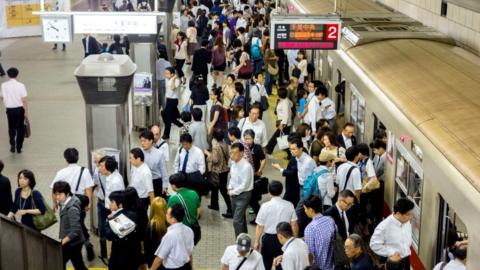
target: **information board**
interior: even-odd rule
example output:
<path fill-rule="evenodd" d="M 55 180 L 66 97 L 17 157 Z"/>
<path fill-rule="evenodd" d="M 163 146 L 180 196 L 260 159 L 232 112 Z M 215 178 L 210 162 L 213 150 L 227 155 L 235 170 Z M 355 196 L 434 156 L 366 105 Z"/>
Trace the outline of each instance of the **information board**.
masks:
<path fill-rule="evenodd" d="M 10 28 L 24 26 L 31 26 L 40 25 L 40 17 L 37 15 L 33 15 L 32 12 L 40 10 L 40 4 L 38 0 L 0 0 L 1 1 L 5 1 L 6 7 L 6 17 L 7 27 Z"/>
<path fill-rule="evenodd" d="M 89 33 L 96 34 L 157 34 L 157 17 L 155 14 L 149 15 L 145 14 L 123 13 L 118 12 L 114 13 L 106 13 L 100 12 L 97 14 L 74 14 L 74 34 L 81 34 Z"/>
<path fill-rule="evenodd" d="M 335 16 L 313 16 L 313 15 L 301 17 L 297 15 L 273 15 L 271 25 L 271 47 L 278 49 L 306 49 L 329 50 L 335 50 L 339 47 L 341 23 L 340 19 Z"/>

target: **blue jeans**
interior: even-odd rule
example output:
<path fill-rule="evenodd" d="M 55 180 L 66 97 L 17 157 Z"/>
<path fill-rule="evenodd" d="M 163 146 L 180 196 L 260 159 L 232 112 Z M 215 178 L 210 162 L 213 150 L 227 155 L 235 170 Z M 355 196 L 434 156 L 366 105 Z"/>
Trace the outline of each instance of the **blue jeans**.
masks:
<path fill-rule="evenodd" d="M 105 202 L 100 200 L 98 200 L 97 205 L 98 226 L 98 231 L 100 243 L 101 255 L 102 257 L 107 258 L 107 251 L 106 238 L 105 233 L 106 235 L 107 210 L 105 207 Z"/>
<path fill-rule="evenodd" d="M 253 60 L 253 74 L 254 76 L 258 73 L 262 71 L 263 63 L 263 59 L 256 59 L 258 60 Z"/>
<path fill-rule="evenodd" d="M 271 95 L 272 93 L 272 87 L 275 80 L 273 75 L 271 75 L 268 71 L 266 72 L 265 73 L 265 81 L 264 85 L 266 89 L 268 95 Z"/>

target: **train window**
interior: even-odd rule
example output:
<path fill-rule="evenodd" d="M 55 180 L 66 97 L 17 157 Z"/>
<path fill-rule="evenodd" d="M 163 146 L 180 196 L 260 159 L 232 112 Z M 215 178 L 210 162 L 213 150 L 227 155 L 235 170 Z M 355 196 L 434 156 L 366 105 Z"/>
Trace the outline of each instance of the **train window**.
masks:
<path fill-rule="evenodd" d="M 355 136 L 359 142 L 364 142 L 365 109 L 365 100 L 361 94 L 358 91 L 353 84 L 350 84 L 351 88 L 351 94 L 350 113 L 350 117 L 351 121 L 355 124 Z"/>
<path fill-rule="evenodd" d="M 466 227 L 462 220 L 458 216 L 453 209 L 451 209 L 449 205 L 441 195 L 440 198 L 439 220 L 438 224 L 439 224 L 437 236 L 436 263 L 441 262 L 448 261 L 453 259 L 452 250 L 455 246 L 464 243 L 468 243 L 468 235 Z"/>
<path fill-rule="evenodd" d="M 418 252 L 418 248 L 420 229 L 420 220 L 421 216 L 420 214 L 422 201 L 423 185 L 423 169 L 413 156 L 410 154 L 400 141 L 396 141 L 396 146 L 397 151 L 396 160 L 396 199 L 403 197 L 407 197 L 415 202 L 415 207 L 412 220 L 412 229 L 413 233 L 412 237 L 414 241 L 414 246 Z"/>

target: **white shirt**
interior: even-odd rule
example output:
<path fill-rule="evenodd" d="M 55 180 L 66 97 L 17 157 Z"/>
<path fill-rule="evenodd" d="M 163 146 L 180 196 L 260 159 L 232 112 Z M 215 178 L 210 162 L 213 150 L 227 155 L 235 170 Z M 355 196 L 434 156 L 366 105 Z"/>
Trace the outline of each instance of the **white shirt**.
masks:
<path fill-rule="evenodd" d="M 339 192 L 344 191 L 342 190 L 347 189 L 353 192 L 354 192 L 358 190 L 362 190 L 362 181 L 361 177 L 360 170 L 357 166 L 357 165 L 350 161 L 347 162 L 342 164 L 337 168 L 336 183 L 338 184 L 339 188 Z M 346 179 L 348 172 L 352 166 L 356 167 L 351 171 L 348 182 L 345 188 L 344 189 Z"/>
<path fill-rule="evenodd" d="M 342 211 L 343 213 L 344 221 L 347 237 L 349 236 L 349 222 L 346 212 L 341 209 L 336 202 L 335 207 L 336 207 L 340 217 L 341 220 L 342 216 Z"/>
<path fill-rule="evenodd" d="M 59 181 L 64 181 L 70 184 L 72 194 L 85 195 L 85 189 L 95 186 L 93 180 L 88 168 L 85 168 L 83 172 L 81 177 L 79 187 L 77 192 L 76 188 L 77 184 L 80 174 L 81 168 L 78 164 L 69 164 L 68 166 L 58 171 L 51 184 L 49 188 L 53 189 L 53 184 Z"/>
<path fill-rule="evenodd" d="M 169 183 L 167 169 L 167 163 L 165 160 L 164 156 L 160 151 L 160 150 L 152 146 L 148 151 L 142 149 L 144 156 L 144 161 L 148 166 L 151 172 L 153 179 L 162 179 L 162 187 L 164 188 L 168 187 Z"/>
<path fill-rule="evenodd" d="M 343 134 L 343 133 L 342 131 L 342 135 L 345 145 L 345 149 L 347 149 L 353 146 L 351 138 L 347 137 Z"/>
<path fill-rule="evenodd" d="M 226 248 L 224 253 L 221 259 L 221 263 L 228 266 L 230 270 L 235 270 L 244 258 L 239 253 L 237 249 L 237 245 L 231 245 Z M 263 262 L 262 256 L 257 250 L 252 250 L 243 264 L 241 268 L 243 270 L 265 270 Z"/>
<path fill-rule="evenodd" d="M 110 209 L 110 201 L 109 196 L 112 192 L 117 191 L 121 191 L 125 189 L 125 187 L 122 175 L 117 171 L 119 170 L 115 170 L 113 173 L 108 176 L 106 176 L 106 183 L 105 190 L 106 194 L 105 199 L 105 208 Z"/>
<path fill-rule="evenodd" d="M 153 186 L 153 182 L 151 170 L 150 171 L 149 166 L 144 163 L 138 167 L 136 167 L 132 165 L 131 168 L 131 179 L 130 186 L 134 187 L 136 190 L 140 198 L 148 198 L 148 193 L 154 191 Z"/>
<path fill-rule="evenodd" d="M 290 223 L 296 221 L 297 217 L 293 204 L 290 202 L 282 199 L 281 197 L 275 196 L 271 200 L 267 202 L 262 204 L 256 218 L 256 224 L 264 226 L 264 232 L 268 234 L 276 234 L 276 226 L 281 222 L 286 222 Z"/>
<path fill-rule="evenodd" d="M 466 266 L 462 263 L 456 260 L 451 260 L 453 261 L 448 262 L 443 269 L 444 270 L 466 270 Z M 435 270 L 440 270 L 443 263 L 443 262 L 439 263 L 432 269 Z"/>
<path fill-rule="evenodd" d="M 166 98 L 174 99 L 178 99 L 178 94 L 179 96 L 178 89 L 179 91 L 178 86 L 180 85 L 180 81 L 179 79 L 175 77 L 175 86 L 176 86 L 175 90 L 172 90 L 171 86 L 174 81 L 173 78 L 167 79 L 166 77 L 165 79 L 166 95 L 165 93 Z"/>
<path fill-rule="evenodd" d="M 330 98 L 326 97 L 321 101 L 320 108 L 322 118 L 321 116 L 321 118 L 329 120 L 334 118 L 336 115 L 335 105 L 333 101 Z"/>
<path fill-rule="evenodd" d="M 291 67 L 298 64 L 297 57 L 298 51 L 300 51 L 296 49 L 292 49 L 287 51 L 287 57 L 290 68 Z"/>
<path fill-rule="evenodd" d="M 308 95 L 307 99 L 307 103 L 308 111 L 304 118 L 304 121 L 310 125 L 313 132 L 317 131 L 316 130 L 316 123 L 319 119 L 319 102 L 317 98 L 316 97 L 314 92 L 313 92 Z"/>
<path fill-rule="evenodd" d="M 295 159 L 297 160 L 298 176 L 300 186 L 303 186 L 304 181 L 311 175 L 316 167 L 316 164 L 314 160 L 308 154 L 304 153 L 302 153 L 301 157 Z"/>
<path fill-rule="evenodd" d="M 249 191 L 253 189 L 254 177 L 253 168 L 251 164 L 246 160 L 243 157 L 240 161 L 231 163 L 230 174 L 230 181 L 228 187 L 229 190 L 231 190 L 231 195 L 238 195 L 244 192 Z"/>
<path fill-rule="evenodd" d="M 331 206 L 332 204 L 332 198 L 334 197 L 335 193 L 334 184 L 334 180 L 332 175 L 329 170 L 326 166 L 322 165 L 314 169 L 314 172 L 319 172 L 317 171 L 326 170 L 330 172 L 320 174 L 317 179 L 318 186 L 321 197 L 322 199 L 323 197 L 322 205 L 326 205 Z"/>
<path fill-rule="evenodd" d="M 374 177 L 376 177 L 376 174 L 375 169 L 373 163 L 373 162 L 371 159 L 367 158 L 367 160 L 362 162 L 366 162 L 364 166 L 363 166 L 361 171 L 362 175 L 361 174 L 362 179 Z"/>
<path fill-rule="evenodd" d="M 205 164 L 205 156 L 202 150 L 193 144 L 192 147 L 188 150 L 189 154 L 188 155 L 188 159 L 186 167 L 186 173 L 191 173 L 199 171 L 202 174 L 204 174 L 206 169 Z M 174 172 L 180 172 L 182 171 L 185 158 L 187 151 L 182 147 L 177 153 L 174 162 Z"/>
<path fill-rule="evenodd" d="M 236 28 L 236 30 L 240 28 L 241 27 L 245 28 L 246 30 L 247 22 L 243 17 L 239 17 L 236 22 L 235 30 Z"/>
<path fill-rule="evenodd" d="M 370 247 L 377 255 L 387 257 L 392 255 L 396 252 L 399 252 L 400 256 L 404 258 L 410 255 L 410 247 L 412 244 L 412 230 L 410 222 L 402 224 L 392 214 L 380 223 L 375 229 L 370 241 Z"/>
<path fill-rule="evenodd" d="M 241 129 L 242 134 L 242 138 L 243 138 L 245 130 L 252 129 L 255 133 L 254 143 L 260 145 L 265 148 L 268 143 L 267 131 L 265 123 L 260 119 L 258 119 L 254 122 L 252 123 L 248 117 L 240 120 L 237 126 Z"/>
<path fill-rule="evenodd" d="M 255 84 L 255 85 L 250 88 L 250 104 L 252 104 L 252 105 L 256 102 L 260 103 L 261 101 L 261 96 L 264 96 L 268 97 L 266 90 L 265 91 L 265 86 L 258 83 Z"/>
<path fill-rule="evenodd" d="M 280 99 L 280 100 L 277 105 L 276 109 L 277 115 L 277 120 L 281 121 L 281 125 L 282 124 L 288 127 L 292 125 L 292 111 L 291 109 L 293 105 L 290 99 L 286 98 L 284 99 Z"/>
<path fill-rule="evenodd" d="M 160 139 L 155 143 L 155 147 L 160 150 L 160 151 L 164 157 L 165 160 L 168 164 L 169 160 L 169 157 L 170 155 L 168 142 L 162 139 Z"/>
<path fill-rule="evenodd" d="M 106 185 L 106 178 L 105 176 L 100 174 L 98 169 L 99 168 L 95 166 L 93 174 L 93 178 L 94 184 L 98 186 L 97 195 L 98 199 L 101 200 L 105 200 L 105 195 L 103 190 L 105 189 Z"/>
<path fill-rule="evenodd" d="M 1 92 L 3 99 L 4 104 L 6 108 L 12 108 L 23 107 L 23 103 L 22 99 L 26 97 L 27 97 L 27 92 L 24 84 L 19 82 L 15 79 L 11 79 L 1 84 Z"/>
<path fill-rule="evenodd" d="M 179 268 L 181 267 L 190 261 L 190 257 L 192 254 L 194 246 L 194 235 L 192 230 L 187 226 L 182 223 L 176 223 L 168 227 L 167 232 L 163 237 L 159 246 L 154 255 L 162 259 L 162 265 L 166 268 Z"/>
<path fill-rule="evenodd" d="M 301 239 L 291 237 L 282 247 L 283 254 L 281 263 L 282 269 L 290 269 L 304 269 L 310 265 L 309 260 L 309 252 L 307 244 Z"/>

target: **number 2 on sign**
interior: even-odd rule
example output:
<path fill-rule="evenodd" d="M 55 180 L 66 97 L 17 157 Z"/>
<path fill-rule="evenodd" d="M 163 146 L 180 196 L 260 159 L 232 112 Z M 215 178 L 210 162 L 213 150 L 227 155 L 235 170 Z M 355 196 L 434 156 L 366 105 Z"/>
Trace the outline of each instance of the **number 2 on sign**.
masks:
<path fill-rule="evenodd" d="M 333 41 L 338 39 L 338 25 L 336 24 L 327 24 L 326 27 L 327 31 L 327 35 L 326 40 Z"/>

